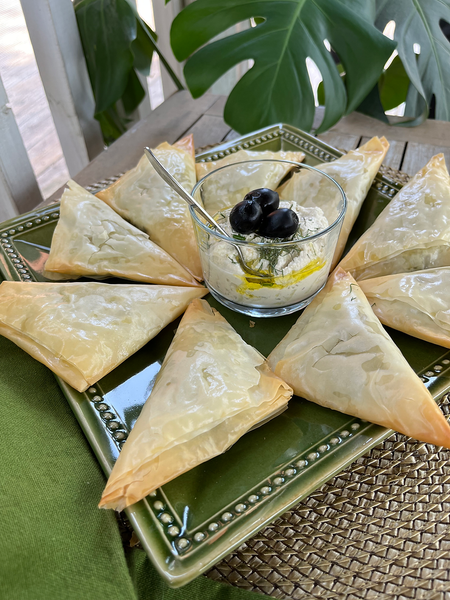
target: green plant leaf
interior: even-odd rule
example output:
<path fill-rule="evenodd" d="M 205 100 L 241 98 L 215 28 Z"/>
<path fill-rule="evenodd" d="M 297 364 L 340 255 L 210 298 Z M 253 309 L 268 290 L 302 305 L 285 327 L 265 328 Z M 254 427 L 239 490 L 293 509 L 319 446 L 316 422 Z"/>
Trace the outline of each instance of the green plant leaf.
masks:
<path fill-rule="evenodd" d="M 96 115 L 95 118 L 98 120 L 101 127 L 103 137 L 105 144 L 109 145 L 121 136 L 126 130 L 126 122 L 119 116 L 115 107 L 114 106 Z"/>
<path fill-rule="evenodd" d="M 124 110 L 126 115 L 130 115 L 139 105 L 145 97 L 145 92 L 143 88 L 135 71 L 131 70 L 129 74 L 128 82 L 121 99 Z"/>
<path fill-rule="evenodd" d="M 307 130 L 311 129 L 315 111 L 314 98 L 306 66 L 306 58 L 310 57 L 322 73 L 326 101 L 325 115 L 319 131 L 328 129 L 344 114 L 354 110 L 376 83 L 385 63 L 395 47 L 394 43 L 381 34 L 373 25 L 374 0 L 197 0 L 181 12 L 174 20 L 171 31 L 171 43 L 175 56 L 181 61 L 189 58 L 184 69 L 186 81 L 193 96 L 198 97 L 208 90 L 217 79 L 238 63 L 253 58 L 255 64 L 240 80 L 230 94 L 224 111 L 225 121 L 242 134 L 281 120 Z M 211 39 L 239 22 L 258 17 L 265 20 L 255 27 L 208 44 Z M 346 73 L 345 84 L 324 42 L 326 38 L 340 58 Z"/>
<path fill-rule="evenodd" d="M 137 34 L 136 19 L 132 9 L 126 0 L 83 0 L 75 6 L 78 25 L 86 59 L 91 82 L 96 103 L 95 112 L 100 113 L 109 108 L 120 99 L 127 85 L 130 71 L 133 67 L 134 58 L 131 49 L 131 44 L 136 38 Z"/>
<path fill-rule="evenodd" d="M 380 99 L 379 84 L 377 83 L 372 89 L 363 101 L 359 105 L 356 110 L 361 113 L 372 117 L 382 121 L 388 124 L 389 121 L 386 115 Z"/>
<path fill-rule="evenodd" d="M 413 124 L 417 124 L 426 116 L 432 96 L 436 97 L 436 119 L 445 120 L 450 120 L 450 44 L 442 32 L 440 25 L 440 20 L 450 21 L 450 0 L 377 0 L 377 10 L 376 25 L 382 30 L 389 21 L 393 20 L 396 24 L 394 38 L 398 43 L 397 49 L 407 74 L 412 84 L 409 89 L 406 101 L 405 115 L 411 119 Z M 420 56 L 416 55 L 414 51 L 414 44 L 420 44 Z"/>
<path fill-rule="evenodd" d="M 145 75 L 149 74 L 154 51 L 159 54 L 170 75 L 179 89 L 183 87 L 163 56 L 157 45 L 157 35 L 139 16 L 135 7 L 126 0 L 77 0 L 74 4 L 76 16 L 96 105 L 95 110 L 95 118 L 100 122 L 105 143 L 110 143 L 124 132 L 129 121 L 126 117 L 138 107 L 146 94 L 136 74 L 136 70 Z"/>
<path fill-rule="evenodd" d="M 183 85 L 180 81 L 157 44 L 158 36 L 139 15 L 134 5 L 132 6 L 137 22 L 137 37 L 133 45 L 133 52 L 136 44 L 137 46 L 138 52 L 142 52 L 150 57 L 154 50 L 158 55 L 161 62 L 174 83 L 179 90 L 185 89 Z M 136 55 L 134 65 L 136 69 L 147 75 L 149 74 L 149 68 L 147 73 L 145 57 L 143 61 L 143 66 L 141 66 L 141 60 Z M 166 0 L 167 4 L 170 0 Z"/>
<path fill-rule="evenodd" d="M 392 110 L 404 102 L 406 102 L 410 81 L 402 62 L 399 56 L 396 56 L 388 67 L 381 76 L 378 84 L 381 103 L 385 111 Z"/>
<path fill-rule="evenodd" d="M 184 89 L 183 83 L 181 83 L 157 44 L 158 36 L 139 15 L 134 6 L 133 9 L 137 22 L 137 36 L 132 45 L 132 49 L 135 56 L 134 67 L 145 75 L 149 75 L 151 59 L 147 65 L 147 57 L 151 58 L 154 51 L 158 54 L 161 62 L 176 86 L 180 90 Z"/>
<path fill-rule="evenodd" d="M 380 120 L 386 123 L 390 123 L 384 111 L 391 110 L 407 100 L 406 99 L 410 82 L 399 56 L 396 56 L 387 69 L 383 71 L 378 82 L 372 89 L 356 109 L 359 112 Z M 325 99 L 322 81 L 318 87 L 318 100 L 320 105 L 323 105 Z M 345 73 L 341 64 L 336 65 L 344 80 L 345 78 Z"/>
<path fill-rule="evenodd" d="M 156 35 L 140 18 L 137 18 L 136 23 L 137 27 L 136 32 L 136 37 L 131 44 L 131 50 L 134 58 L 133 63 L 133 67 L 147 77 L 150 73 L 151 63 L 155 49 Z M 155 39 L 154 37 L 150 34 L 155 34 Z"/>
<path fill-rule="evenodd" d="M 384 111 L 390 110 L 405 102 L 410 82 L 408 77 L 399 57 L 397 55 L 391 63 L 387 70 L 383 71 L 378 82 L 356 109 L 359 112 L 389 124 L 389 120 Z"/>
<path fill-rule="evenodd" d="M 317 92 L 319 105 L 324 106 L 325 104 L 325 94 L 323 82 L 322 80 L 319 84 Z M 337 63 L 337 68 L 342 79 L 345 81 L 345 72 L 343 67 L 341 63 Z"/>

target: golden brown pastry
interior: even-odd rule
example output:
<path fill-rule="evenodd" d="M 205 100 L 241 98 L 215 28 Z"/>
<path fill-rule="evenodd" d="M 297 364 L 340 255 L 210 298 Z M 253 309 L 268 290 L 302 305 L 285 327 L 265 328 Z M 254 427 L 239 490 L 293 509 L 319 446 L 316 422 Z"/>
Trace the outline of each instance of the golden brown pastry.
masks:
<path fill-rule="evenodd" d="M 131 169 L 116 182 L 96 195 L 125 219 L 149 235 L 150 239 L 183 265 L 193 276 L 200 280 L 202 279 L 202 272 L 196 240 L 188 205 L 175 191 L 162 180 L 144 154 L 135 168 Z M 173 145 L 163 142 L 154 151 L 155 155 L 176 180 L 190 193 L 196 182 L 194 145 L 193 138 L 191 134 Z"/>
<path fill-rule="evenodd" d="M 332 268 L 336 265 L 341 256 L 350 233 L 373 181 L 389 148 L 389 144 L 386 138 L 374 137 L 362 146 L 349 152 L 333 162 L 316 165 L 318 169 L 324 172 L 339 183 L 347 196 L 347 208 L 333 259 Z M 329 209 L 332 204 L 329 199 L 336 197 L 339 193 L 330 181 L 314 172 L 303 169 L 292 177 L 280 191 L 280 196 L 282 200 L 295 201 L 302 206 L 318 206 L 323 210 L 330 224 L 337 218 L 338 214 Z"/>
<path fill-rule="evenodd" d="M 291 386 L 296 394 L 318 404 L 395 430 L 425 442 L 450 447 L 450 426 L 429 392 L 414 372 L 382 326 L 361 289 L 349 274 L 339 268 L 334 271 L 325 287 L 304 311 L 297 322 L 269 356 L 268 361 L 271 368 Z"/>
<path fill-rule="evenodd" d="M 227 169 L 216 173 L 214 177 L 205 182 L 201 199 L 207 211 L 212 215 L 241 201 L 249 191 L 260 188 L 276 189 L 283 178 L 293 167 L 293 165 L 270 162 L 240 166 L 233 169 Z M 196 164 L 197 178 L 200 179 L 209 173 L 222 167 L 243 161 L 272 160 L 283 160 L 301 162 L 304 158 L 304 152 L 284 151 L 254 151 L 240 150 L 219 160 Z"/>
<path fill-rule="evenodd" d="M 0 286 L 0 334 L 8 338 L 50 369 L 77 390 L 81 392 L 99 380 L 143 346 L 183 312 L 191 300 L 206 295 L 207 289 L 198 287 L 156 286 L 94 283 L 67 283 L 3 282 Z"/>
<path fill-rule="evenodd" d="M 293 391 L 270 371 L 263 356 L 244 341 L 219 313 L 210 307 L 206 301 L 194 300 L 185 313 L 163 363 L 153 389 L 117 460 L 101 499 L 100 507 L 120 510 L 138 501 L 165 483 L 205 461 L 224 452 L 253 426 L 278 413 L 286 405 Z"/>
<path fill-rule="evenodd" d="M 69 181 L 61 200 L 60 218 L 52 238 L 50 254 L 45 266 L 44 275 L 48 278 L 61 279 L 61 274 L 74 279 L 84 276 L 96 278 L 117 277 L 148 283 L 189 286 L 198 285 L 194 278 L 173 258 L 149 239 L 147 235 L 127 222 L 108 206 L 73 181 Z"/>
<path fill-rule="evenodd" d="M 357 280 L 450 265 L 450 179 L 443 154 L 438 154 L 405 185 L 390 202 L 372 225 L 355 244 L 339 265 L 354 276 Z"/>
<path fill-rule="evenodd" d="M 450 267 L 444 267 L 403 274 L 398 274 L 360 281 L 360 286 L 369 301 L 374 312 L 383 324 L 413 336 L 435 344 L 450 348 Z"/>

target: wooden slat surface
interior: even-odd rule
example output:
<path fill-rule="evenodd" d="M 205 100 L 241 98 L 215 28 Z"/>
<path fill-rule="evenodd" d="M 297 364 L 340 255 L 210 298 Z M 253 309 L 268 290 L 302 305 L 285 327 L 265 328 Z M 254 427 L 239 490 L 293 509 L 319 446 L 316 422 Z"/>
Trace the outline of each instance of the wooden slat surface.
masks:
<path fill-rule="evenodd" d="M 401 167 L 403 171 L 411 175 L 415 174 L 419 170 L 435 155 L 442 152 L 445 157 L 447 165 L 450 169 L 450 147 L 422 144 L 414 142 L 410 142 L 407 146 L 403 162 Z"/>
<path fill-rule="evenodd" d="M 163 141 L 172 143 L 187 133 L 194 133 L 196 148 L 234 139 L 240 135 L 230 128 L 223 120 L 223 109 L 226 101 L 225 97 L 208 94 L 194 101 L 186 90 L 174 94 L 146 118 L 134 126 L 107 150 L 100 155 L 74 178 L 82 185 L 88 185 L 132 168 L 140 158 L 144 146 L 155 146 Z M 444 151 L 450 165 L 450 123 L 438 122 L 427 122 L 415 129 L 390 126 L 358 114 L 353 114 L 344 118 L 330 130 L 317 137 L 334 147 L 347 151 L 359 146 L 375 135 L 387 137 L 391 145 L 385 161 L 386 165 L 413 174 L 437 152 Z M 60 188 L 48 201 L 55 201 L 60 198 L 63 188 Z M 322 109 L 318 108 L 316 121 L 320 122 Z M 411 135 L 412 142 L 408 144 L 408 135 Z M 422 135 L 423 141 L 417 141 Z"/>
<path fill-rule="evenodd" d="M 232 129 L 231 129 L 228 134 L 225 138 L 224 141 L 231 141 L 240 137 L 240 134 L 236 131 Z"/>
<path fill-rule="evenodd" d="M 321 140 L 330 145 L 336 148 L 344 151 L 348 151 L 353 149 L 358 146 L 361 135 L 353 134 L 355 135 L 341 134 L 338 132 L 328 131 L 320 135 L 316 136 Z"/>
<path fill-rule="evenodd" d="M 212 106 L 207 110 L 205 114 L 219 117 L 223 118 L 223 113 L 227 98 L 224 96 L 218 96 L 217 95 L 216 100 Z"/>
<path fill-rule="evenodd" d="M 221 142 L 231 130 L 230 126 L 225 123 L 222 117 L 206 114 L 205 114 L 191 127 L 188 133 L 193 133 L 195 146 L 196 148 L 200 148 Z"/>
<path fill-rule="evenodd" d="M 390 146 L 384 161 L 383 160 L 384 164 L 392 168 L 399 170 L 401 169 L 405 150 L 407 143 L 402 141 L 390 140 Z"/>
<path fill-rule="evenodd" d="M 372 137 L 375 136 L 385 136 L 389 141 L 393 140 L 407 142 L 414 142 L 422 144 L 439 146 L 450 147 L 450 123 L 442 121 L 428 120 L 422 124 L 416 127 L 405 127 L 390 125 L 384 123 L 356 112 L 354 112 L 349 115 L 344 117 L 334 126 L 329 131 L 352 135 L 359 133 L 362 136 Z M 316 110 L 319 115 L 322 109 L 320 107 Z"/>
<path fill-rule="evenodd" d="M 216 97 L 208 94 L 195 101 L 186 90 L 175 94 L 158 107 L 145 119 L 135 125 L 105 151 L 96 158 L 74 178 L 81 185 L 85 186 L 128 170 L 136 165 L 143 153 L 143 148 L 147 146 L 154 147 L 165 141 L 172 143 L 188 132 L 203 115 L 216 101 Z M 45 203 L 57 201 L 61 196 L 64 186 L 61 186 Z"/>

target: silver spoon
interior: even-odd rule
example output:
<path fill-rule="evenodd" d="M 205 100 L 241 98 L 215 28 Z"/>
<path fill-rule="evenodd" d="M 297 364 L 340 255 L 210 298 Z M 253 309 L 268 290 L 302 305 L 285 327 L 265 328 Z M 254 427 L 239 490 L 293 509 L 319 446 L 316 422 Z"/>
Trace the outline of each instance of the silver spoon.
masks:
<path fill-rule="evenodd" d="M 144 151 L 149 161 L 156 171 L 164 181 L 186 201 L 189 205 L 194 207 L 212 227 L 228 238 L 228 234 L 206 211 L 176 180 L 160 162 L 153 153 L 147 146 Z M 240 265 L 245 272 L 255 277 L 267 279 L 271 279 L 273 276 L 252 269 L 246 262 L 241 249 L 239 245 L 230 242 L 237 252 Z"/>

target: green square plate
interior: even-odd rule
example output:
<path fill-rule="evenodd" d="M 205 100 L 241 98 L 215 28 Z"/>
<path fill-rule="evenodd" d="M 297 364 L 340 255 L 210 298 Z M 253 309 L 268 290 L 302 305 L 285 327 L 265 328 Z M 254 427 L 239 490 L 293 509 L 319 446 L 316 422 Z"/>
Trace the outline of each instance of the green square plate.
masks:
<path fill-rule="evenodd" d="M 226 453 L 201 465 L 164 486 L 150 496 L 125 510 L 139 538 L 162 577 L 173 587 L 184 585 L 209 568 L 251 536 L 391 434 L 390 430 L 332 411 L 295 397 L 283 414 L 265 425 L 247 434 Z M 142 349 L 84 393 L 78 393 L 58 378 L 60 385 L 106 474 L 110 473 L 121 447 L 147 398 L 178 323 L 174 322 Z M 60 207 L 56 204 L 19 217 L 0 226 L 0 269 L 7 280 L 44 281 L 42 273 Z M 217 159 L 241 149 L 268 150 L 303 150 L 306 155 L 305 163 L 313 165 L 339 157 L 342 153 L 317 139 L 290 126 L 278 124 L 222 145 L 197 157 L 200 162 Z M 394 331 L 388 331 L 411 365 L 427 385 L 436 399 L 450 388 L 450 353 L 439 347 Z M 209 296 L 208 301 L 217 308 L 246 341 L 267 355 L 298 318 L 298 314 L 272 319 L 250 320 L 219 305 Z M 352 234 L 351 245 L 372 222 L 400 187 L 379 174 L 371 189 Z"/>

